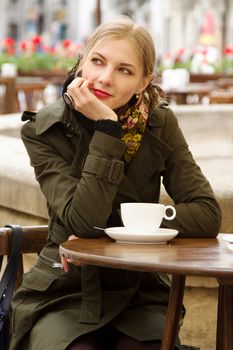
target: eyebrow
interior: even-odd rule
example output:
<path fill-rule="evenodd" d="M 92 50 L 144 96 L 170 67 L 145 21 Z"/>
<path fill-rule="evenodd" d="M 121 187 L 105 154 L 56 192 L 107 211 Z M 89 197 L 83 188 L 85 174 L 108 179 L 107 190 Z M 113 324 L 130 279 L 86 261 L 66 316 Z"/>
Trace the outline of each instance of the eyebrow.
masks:
<path fill-rule="evenodd" d="M 133 64 L 127 63 L 125 63 L 123 62 L 118 65 L 125 67 L 129 67 L 135 70 L 136 70 L 136 68 Z M 104 60 L 106 60 L 105 56 L 104 56 L 101 54 L 97 52 L 93 52 L 92 54 L 95 54 L 99 56 Z"/>

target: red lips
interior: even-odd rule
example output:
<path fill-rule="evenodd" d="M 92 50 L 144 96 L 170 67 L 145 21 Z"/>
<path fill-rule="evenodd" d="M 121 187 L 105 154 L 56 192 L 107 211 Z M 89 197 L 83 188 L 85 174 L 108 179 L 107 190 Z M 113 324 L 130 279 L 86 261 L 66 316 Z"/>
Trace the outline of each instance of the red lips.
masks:
<path fill-rule="evenodd" d="M 93 93 L 97 98 L 101 98 L 102 99 L 107 98 L 111 96 L 112 96 L 112 95 L 108 93 L 105 91 L 104 91 L 97 89 L 92 89 Z"/>

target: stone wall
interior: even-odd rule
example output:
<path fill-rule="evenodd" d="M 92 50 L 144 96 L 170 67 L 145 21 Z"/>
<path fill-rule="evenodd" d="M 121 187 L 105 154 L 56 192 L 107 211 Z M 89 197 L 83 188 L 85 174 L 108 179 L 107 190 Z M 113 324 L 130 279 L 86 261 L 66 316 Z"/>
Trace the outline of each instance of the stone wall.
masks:
<path fill-rule="evenodd" d="M 1 166 L 0 173 L 0 225 L 2 226 L 6 224 L 13 223 L 24 225 L 34 225 L 47 224 L 48 220 L 47 218 L 46 203 L 38 184 L 35 180 L 33 169 L 30 166 L 30 161 L 20 137 L 20 128 L 22 124 L 20 119 L 21 115 L 19 114 L 12 115 L 0 115 L 0 148 L 1 146 L 0 161 Z"/>

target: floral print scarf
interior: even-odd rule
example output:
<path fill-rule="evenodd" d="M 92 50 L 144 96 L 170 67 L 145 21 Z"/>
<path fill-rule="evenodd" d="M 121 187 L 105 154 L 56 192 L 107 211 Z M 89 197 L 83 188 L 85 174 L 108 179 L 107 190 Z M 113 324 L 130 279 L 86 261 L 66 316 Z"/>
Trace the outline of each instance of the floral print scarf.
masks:
<path fill-rule="evenodd" d="M 121 140 L 126 144 L 126 148 L 124 154 L 124 159 L 127 163 L 134 157 L 139 147 L 145 130 L 148 117 L 148 101 L 144 93 L 142 93 L 136 98 L 136 102 L 133 106 L 129 106 L 124 113 L 119 112 L 118 119 L 122 126 L 122 133 Z"/>

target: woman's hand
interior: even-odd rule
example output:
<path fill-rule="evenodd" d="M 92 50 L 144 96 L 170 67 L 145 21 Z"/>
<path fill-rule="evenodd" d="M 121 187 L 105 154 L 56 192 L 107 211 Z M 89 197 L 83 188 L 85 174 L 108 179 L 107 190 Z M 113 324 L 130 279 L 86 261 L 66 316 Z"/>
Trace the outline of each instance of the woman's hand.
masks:
<path fill-rule="evenodd" d="M 63 267 L 64 271 L 64 272 L 68 272 L 69 270 L 69 263 L 71 263 L 77 266 L 82 266 L 83 264 L 76 262 L 73 261 L 73 260 L 65 258 L 66 257 L 61 256 L 61 263 Z M 70 237 L 69 235 L 68 241 L 71 240 L 78 239 L 75 235 L 71 235 Z"/>
<path fill-rule="evenodd" d="M 116 113 L 109 107 L 96 97 L 91 91 L 92 86 L 92 82 L 89 81 L 82 78 L 77 77 L 68 85 L 67 92 L 71 97 L 74 103 L 75 110 L 79 111 L 89 119 L 96 121 L 98 120 L 109 119 L 115 121 L 119 120 Z"/>

